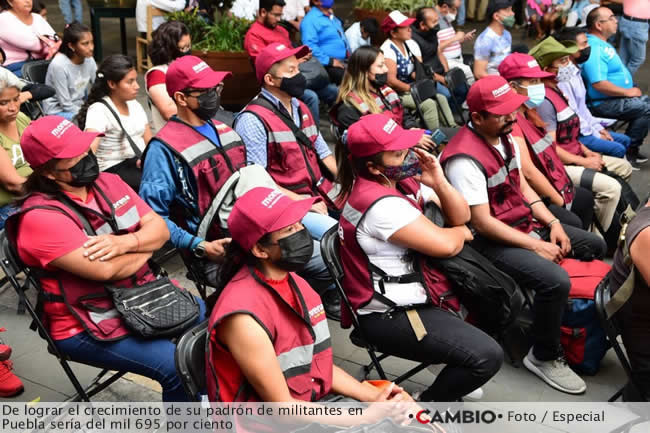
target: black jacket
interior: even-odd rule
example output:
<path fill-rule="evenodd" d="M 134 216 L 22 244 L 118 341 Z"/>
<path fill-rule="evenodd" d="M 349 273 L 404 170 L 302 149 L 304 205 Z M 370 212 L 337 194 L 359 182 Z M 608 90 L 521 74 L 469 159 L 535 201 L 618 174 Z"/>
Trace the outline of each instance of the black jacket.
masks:
<path fill-rule="evenodd" d="M 436 33 L 432 31 L 427 32 L 423 32 L 416 28 L 415 25 L 412 25 L 412 39 L 417 42 L 422 53 L 422 60 L 424 64 L 430 66 L 437 74 L 444 75 L 445 72 L 438 56 L 438 42 Z"/>

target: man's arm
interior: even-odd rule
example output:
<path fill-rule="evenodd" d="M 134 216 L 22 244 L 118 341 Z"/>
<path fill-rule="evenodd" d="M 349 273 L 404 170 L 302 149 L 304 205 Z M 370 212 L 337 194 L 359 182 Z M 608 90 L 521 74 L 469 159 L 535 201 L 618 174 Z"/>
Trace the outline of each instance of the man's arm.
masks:
<path fill-rule="evenodd" d="M 636 87 L 634 87 L 627 89 L 618 86 L 607 80 L 602 80 L 592 84 L 592 87 L 596 90 L 606 95 L 614 97 L 639 97 L 643 94 L 640 89 Z"/>
<path fill-rule="evenodd" d="M 476 78 L 476 80 L 478 80 L 488 75 L 487 70 L 488 60 L 483 60 L 475 59 L 474 61 L 473 72 Z"/>
<path fill-rule="evenodd" d="M 540 172 L 538 168 L 534 164 L 530 157 L 527 146 L 521 137 L 513 135 L 513 138 L 519 149 L 521 157 L 522 172 L 529 183 L 538 194 L 544 197 L 549 197 L 552 203 L 560 206 L 564 206 L 564 200 L 560 193 L 556 190 L 544 174 Z"/>
<path fill-rule="evenodd" d="M 312 51 L 313 56 L 317 58 L 322 65 L 327 66 L 330 61 L 330 57 L 320 48 L 319 41 L 319 35 L 318 30 L 315 25 L 315 17 L 307 15 L 302 21 L 300 27 L 302 43 L 308 46 Z"/>
<path fill-rule="evenodd" d="M 237 117 L 234 127 L 235 132 L 240 136 L 246 148 L 247 159 L 249 163 L 254 163 L 266 168 L 267 164 L 267 133 L 265 128 L 260 119 L 255 115 L 248 112 L 244 112 Z"/>

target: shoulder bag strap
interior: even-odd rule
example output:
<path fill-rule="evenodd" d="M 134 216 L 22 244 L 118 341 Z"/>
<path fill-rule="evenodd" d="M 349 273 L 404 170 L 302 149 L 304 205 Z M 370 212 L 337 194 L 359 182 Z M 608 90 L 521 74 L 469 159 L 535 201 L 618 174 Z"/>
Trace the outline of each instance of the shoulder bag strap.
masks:
<path fill-rule="evenodd" d="M 113 109 L 108 102 L 103 99 L 102 98 L 99 102 L 103 104 L 112 114 L 125 135 L 133 151 L 138 158 L 142 157 L 142 152 L 134 142 L 130 136 L 125 129 L 122 123 L 118 114 Z"/>
<path fill-rule="evenodd" d="M 289 127 L 299 143 L 308 148 L 315 150 L 313 145 L 311 141 L 295 123 L 291 118 L 281 111 L 277 109 L 277 107 L 265 98 L 263 96 L 259 96 L 259 97 L 252 101 L 251 104 L 261 106 L 271 111 L 275 114 L 282 120 L 285 125 Z"/>

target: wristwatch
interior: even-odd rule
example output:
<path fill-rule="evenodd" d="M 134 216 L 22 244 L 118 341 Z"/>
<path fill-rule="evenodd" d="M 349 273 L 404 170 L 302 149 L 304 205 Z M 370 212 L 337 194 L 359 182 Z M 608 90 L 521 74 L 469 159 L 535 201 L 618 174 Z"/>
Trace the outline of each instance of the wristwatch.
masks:
<path fill-rule="evenodd" d="M 205 241 L 201 241 L 194 249 L 193 252 L 194 256 L 200 259 L 205 258 L 206 256 Z"/>

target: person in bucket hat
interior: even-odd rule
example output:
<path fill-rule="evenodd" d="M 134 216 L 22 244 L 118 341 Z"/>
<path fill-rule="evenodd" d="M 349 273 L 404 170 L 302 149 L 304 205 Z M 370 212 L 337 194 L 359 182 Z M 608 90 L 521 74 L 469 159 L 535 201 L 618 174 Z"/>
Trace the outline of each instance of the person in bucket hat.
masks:
<path fill-rule="evenodd" d="M 560 341 L 562 319 L 571 283 L 566 273 L 558 263 L 565 257 L 587 259 L 593 254 L 597 257 L 604 257 L 606 247 L 602 239 L 597 235 L 572 226 L 560 224 L 522 174 L 522 154 L 512 135 L 519 109 L 529 98 L 515 91 L 502 76 L 488 76 L 477 81 L 470 89 L 467 100 L 470 113 L 471 123 L 465 126 L 450 140 L 441 157 L 442 165 L 451 183 L 466 199 L 470 208 L 472 226 L 477 231 L 472 245 L 498 268 L 509 275 L 521 286 L 534 291 L 533 346 L 524 359 L 525 367 L 555 389 L 571 394 L 580 394 L 586 391 L 586 383 L 570 369 L 563 357 Z"/>
<path fill-rule="evenodd" d="M 574 54 L 578 52 L 578 47 L 574 41 L 558 42 L 554 37 L 549 37 L 531 49 L 529 54 L 533 56 L 544 70 L 555 75 L 555 79 L 549 82 L 549 85 L 555 85 L 567 100 L 570 107 L 580 117 L 580 132 L 579 141 L 591 151 L 619 158 L 623 158 L 632 140 L 627 135 L 606 129 L 601 123 L 606 120 L 593 116 L 586 103 L 586 91 L 579 67 L 574 64 Z M 639 170 L 638 164 L 633 160 L 632 168 Z"/>
<path fill-rule="evenodd" d="M 154 337 L 145 339 L 126 324 L 106 289 L 107 285 L 129 288 L 141 287 L 158 279 L 148 264 L 153 252 L 159 250 L 170 237 L 165 222 L 117 175 L 99 171 L 98 162 L 91 149 L 91 145 L 100 133 L 82 131 L 74 124 L 60 116 L 46 116 L 33 121 L 24 131 L 20 141 L 24 156 L 34 170 L 27 178 L 19 212 L 9 219 L 5 230 L 21 261 L 34 272 L 39 283 L 41 318 L 56 346 L 70 360 L 112 370 L 136 373 L 158 381 L 162 387 L 162 397 L 165 402 L 188 401 L 191 397 L 186 394 L 176 368 L 174 357 L 176 345 L 168 338 Z M 200 299 L 196 299 L 199 309 L 196 319 L 197 323 L 205 319 L 205 303 Z"/>

